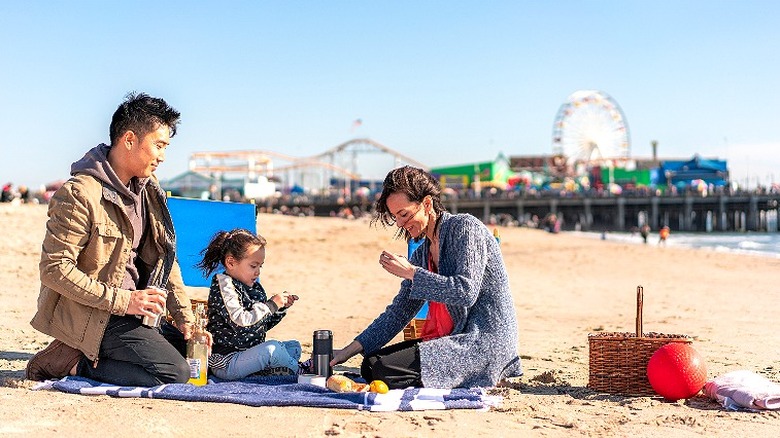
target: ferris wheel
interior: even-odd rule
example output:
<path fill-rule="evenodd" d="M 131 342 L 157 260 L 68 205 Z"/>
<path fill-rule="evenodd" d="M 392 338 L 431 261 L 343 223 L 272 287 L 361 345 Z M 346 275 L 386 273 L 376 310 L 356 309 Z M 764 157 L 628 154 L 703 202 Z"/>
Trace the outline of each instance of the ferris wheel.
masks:
<path fill-rule="evenodd" d="M 580 90 L 571 94 L 561 106 L 556 116 L 553 128 L 553 153 L 565 156 L 569 164 L 576 161 L 599 162 L 606 160 L 619 160 L 628 158 L 630 151 L 629 131 L 626 119 L 617 102 L 604 92 L 593 90 Z"/>

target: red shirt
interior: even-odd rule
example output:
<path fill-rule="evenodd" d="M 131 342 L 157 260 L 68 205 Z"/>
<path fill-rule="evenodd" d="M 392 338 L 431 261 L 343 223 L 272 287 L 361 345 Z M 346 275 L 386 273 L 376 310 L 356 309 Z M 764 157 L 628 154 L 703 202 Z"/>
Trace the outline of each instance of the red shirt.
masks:
<path fill-rule="evenodd" d="M 422 329 L 421 337 L 424 341 L 438 338 L 451 334 L 454 326 L 452 319 L 444 303 L 430 301 L 428 313 L 426 321 Z M 428 263 L 428 270 L 435 273 L 438 271 L 433 268 L 432 257 L 429 252 Z"/>

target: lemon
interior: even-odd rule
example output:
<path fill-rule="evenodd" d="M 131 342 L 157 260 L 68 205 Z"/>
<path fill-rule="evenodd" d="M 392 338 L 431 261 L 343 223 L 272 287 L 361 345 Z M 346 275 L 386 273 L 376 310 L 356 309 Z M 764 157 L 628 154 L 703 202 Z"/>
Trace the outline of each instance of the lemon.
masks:
<path fill-rule="evenodd" d="M 373 380 L 370 384 L 369 388 L 370 392 L 376 392 L 374 393 L 384 394 L 388 392 L 389 390 L 387 384 L 380 380 Z"/>

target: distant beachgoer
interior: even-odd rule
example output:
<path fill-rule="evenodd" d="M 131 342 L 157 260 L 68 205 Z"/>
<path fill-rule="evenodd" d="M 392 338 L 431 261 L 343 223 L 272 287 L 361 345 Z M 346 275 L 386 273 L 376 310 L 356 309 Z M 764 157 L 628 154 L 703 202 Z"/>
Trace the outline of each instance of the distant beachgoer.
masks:
<path fill-rule="evenodd" d="M 391 388 L 421 387 L 442 388 L 494 386 L 504 378 L 522 375 L 521 361 L 517 353 L 518 334 L 517 321 L 507 273 L 498 243 L 488 228 L 471 214 L 449 214 L 442 205 L 440 184 L 432 175 L 420 169 L 407 166 L 391 170 L 384 180 L 382 193 L 376 204 L 372 223 L 380 222 L 384 226 L 396 224 L 398 235 L 408 240 L 424 237 L 425 241 L 414 251 L 410 261 L 404 256 L 384 251 L 379 256 L 379 264 L 388 272 L 403 279 L 399 292 L 383 313 L 343 349 L 335 351 L 331 365 L 337 365 L 360 353 L 364 354 L 360 375 L 368 381 L 382 380 Z M 427 300 L 429 307 L 428 317 L 422 331 L 422 338 L 386 346 L 415 316 Z"/>
<path fill-rule="evenodd" d="M 643 240 L 643 244 L 647 244 L 647 240 L 651 230 L 650 226 L 647 224 L 643 224 L 640 228 L 640 234 Z"/>
<path fill-rule="evenodd" d="M 2 192 L 0 192 L 0 202 L 12 202 L 10 201 L 14 198 L 13 187 L 13 183 L 9 182 L 2 186 Z"/>
<path fill-rule="evenodd" d="M 663 226 L 659 231 L 659 245 L 661 244 L 665 245 L 666 241 L 670 234 L 670 228 L 667 226 Z"/>
<path fill-rule="evenodd" d="M 31 195 L 29 190 L 26 186 L 22 185 L 20 185 L 18 190 L 19 196 L 20 201 L 23 203 L 30 203 L 31 201 Z"/>

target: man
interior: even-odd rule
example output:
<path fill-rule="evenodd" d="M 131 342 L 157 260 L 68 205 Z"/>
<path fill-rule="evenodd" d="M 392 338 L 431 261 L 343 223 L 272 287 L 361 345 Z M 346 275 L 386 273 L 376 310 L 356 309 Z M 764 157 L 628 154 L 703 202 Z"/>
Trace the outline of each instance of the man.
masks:
<path fill-rule="evenodd" d="M 40 380 L 76 375 L 118 385 L 141 386 L 186 382 L 189 377 L 188 362 L 171 342 L 170 332 L 189 339 L 194 318 L 175 256 L 175 236 L 164 193 L 153 173 L 165 158 L 165 151 L 176 132 L 180 114 L 163 100 L 143 93 L 130 93 L 114 113 L 110 127 L 110 145 L 100 144 L 71 166 L 71 178 L 51 198 L 39 269 L 41 285 L 37 312 L 31 322 L 34 328 L 56 339 L 28 362 L 27 379 Z M 175 330 L 164 331 L 142 325 L 142 316 L 154 317 L 167 306 L 180 333 Z"/>

